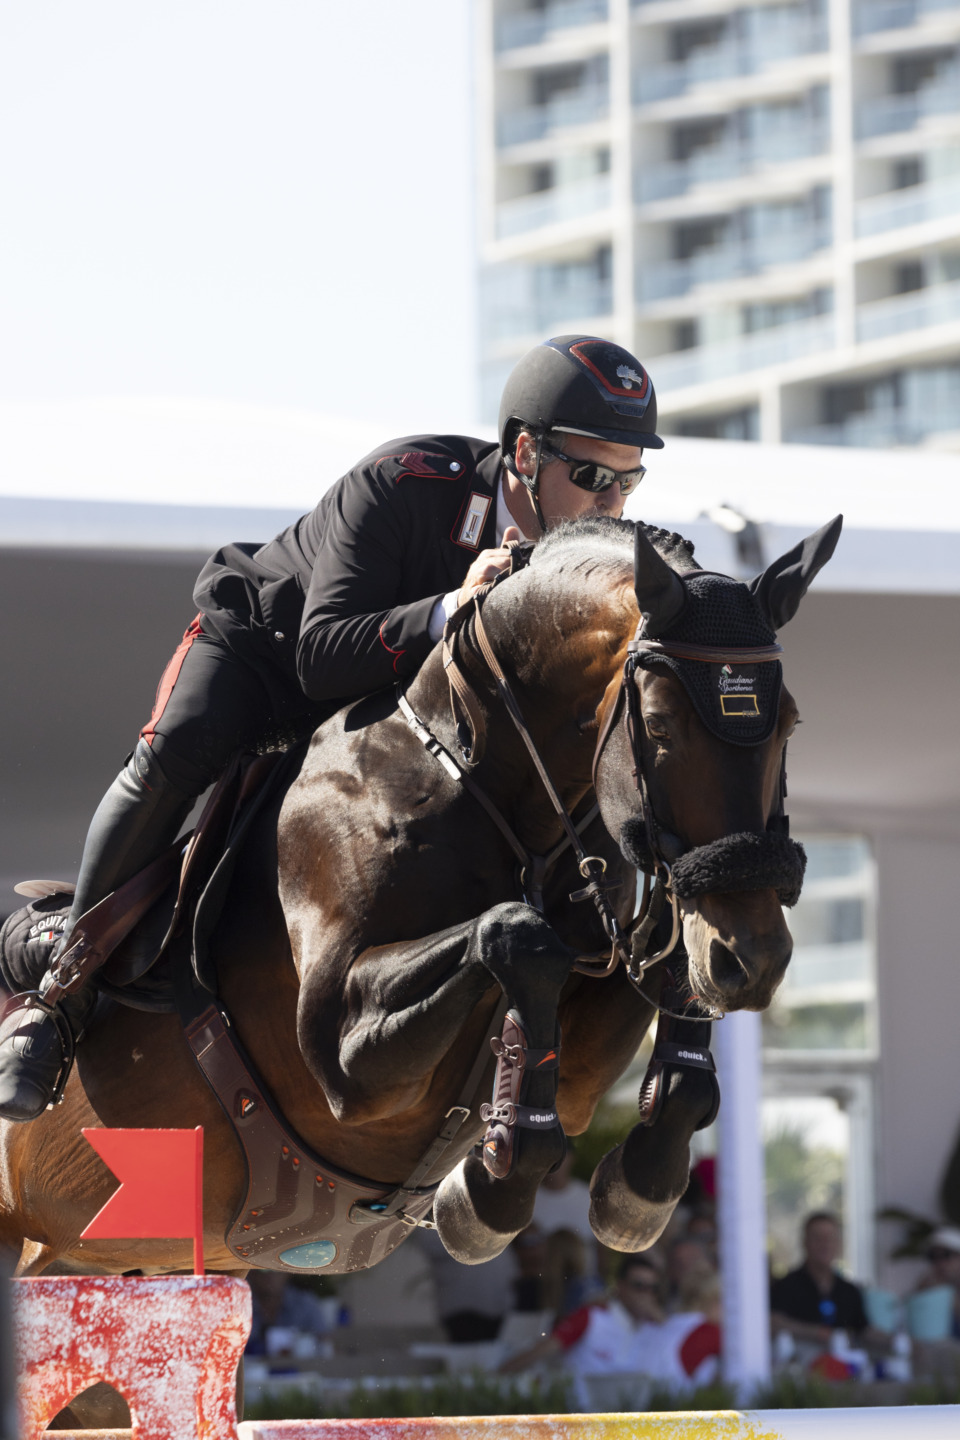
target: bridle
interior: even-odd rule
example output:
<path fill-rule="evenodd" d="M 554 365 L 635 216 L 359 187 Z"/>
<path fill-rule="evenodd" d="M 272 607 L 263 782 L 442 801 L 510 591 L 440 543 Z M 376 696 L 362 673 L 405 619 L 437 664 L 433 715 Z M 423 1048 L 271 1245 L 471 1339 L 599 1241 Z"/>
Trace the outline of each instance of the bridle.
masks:
<path fill-rule="evenodd" d="M 575 825 L 540 755 L 515 694 L 493 648 L 482 617 L 483 601 L 496 586 L 529 558 L 518 541 L 510 543 L 511 567 L 475 592 L 448 620 L 443 632 L 442 657 L 450 693 L 451 709 L 462 759 L 458 761 L 417 716 L 399 686 L 397 694 L 399 710 L 421 743 L 486 811 L 519 859 L 525 899 L 539 910 L 543 910 L 543 885 L 547 872 L 569 845 L 586 886 L 570 894 L 571 902 L 592 901 L 611 947 L 610 955 L 578 956 L 573 969 L 596 979 L 610 975 L 621 962 L 633 987 L 662 1013 L 681 1019 L 691 1018 L 665 1009 L 641 987 L 646 971 L 672 954 L 680 937 L 679 898 L 673 884 L 671 865 L 664 855 L 643 764 L 641 740 L 643 726 L 636 675 L 645 662 L 661 655 L 712 663 L 756 664 L 776 660 L 783 652 L 779 643 L 752 647 L 722 647 L 658 641 L 644 635 L 644 616 L 628 646 L 618 690 L 599 731 L 592 764 L 593 789 L 604 750 L 625 708 L 626 729 L 652 873 L 645 869 L 640 911 L 629 931 L 623 930 L 608 896 L 617 886 L 606 881 L 607 860 L 587 853 L 580 835 L 600 813 L 596 804 Z M 471 617 L 481 655 L 494 680 L 501 701 L 524 744 L 564 830 L 564 839 L 546 856 L 531 854 L 497 806 L 468 773 L 480 760 L 486 744 L 486 723 L 481 703 L 460 664 L 457 653 L 460 630 Z M 672 912 L 671 934 L 665 946 L 652 954 L 647 949 L 668 902 Z M 779 816 L 783 816 L 785 789 L 785 750 L 779 789 Z"/>

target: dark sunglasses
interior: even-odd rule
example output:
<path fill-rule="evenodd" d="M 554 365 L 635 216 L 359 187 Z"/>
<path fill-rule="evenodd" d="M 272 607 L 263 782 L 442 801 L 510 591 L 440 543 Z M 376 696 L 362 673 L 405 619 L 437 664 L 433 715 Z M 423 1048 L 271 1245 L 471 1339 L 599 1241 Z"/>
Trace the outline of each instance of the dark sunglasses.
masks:
<path fill-rule="evenodd" d="M 622 472 L 601 464 L 583 461 L 543 444 L 541 454 L 568 464 L 571 468 L 568 477 L 573 484 L 585 491 L 592 493 L 603 493 L 610 489 L 615 483 L 619 483 L 621 495 L 626 497 L 636 489 L 646 472 L 646 467 L 642 465 L 635 469 Z"/>
<path fill-rule="evenodd" d="M 627 1288 L 638 1292 L 657 1293 L 660 1285 L 656 1282 L 647 1282 L 632 1280 L 627 1280 L 622 1282 Z"/>

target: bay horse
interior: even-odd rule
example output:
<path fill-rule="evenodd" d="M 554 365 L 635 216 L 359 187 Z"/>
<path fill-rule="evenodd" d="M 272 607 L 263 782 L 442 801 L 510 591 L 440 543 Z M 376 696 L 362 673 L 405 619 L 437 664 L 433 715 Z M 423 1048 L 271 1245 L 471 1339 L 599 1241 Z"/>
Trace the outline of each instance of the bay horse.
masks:
<path fill-rule="evenodd" d="M 600 914 L 570 893 L 601 870 L 616 933 L 625 937 L 634 919 L 636 863 L 647 864 L 650 843 L 666 876 L 734 837 L 761 845 L 780 809 L 783 750 L 798 718 L 795 703 L 777 677 L 766 737 L 747 744 L 714 732 L 666 641 L 694 592 L 730 596 L 770 641 L 837 542 L 838 521 L 769 567 L 752 587 L 699 570 L 681 537 L 595 517 L 562 525 L 534 547 L 528 564 L 488 593 L 480 609 L 455 618 L 457 667 L 472 697 L 470 725 L 453 713 L 443 651 L 438 645 L 406 690 L 405 705 L 450 754 L 475 752 L 460 764 L 533 854 L 548 855 L 565 834 L 525 738 L 508 716 L 486 652 L 493 649 L 538 755 L 567 813 L 582 814 L 595 792 L 600 812 L 582 832 L 592 871 L 565 850 L 545 874 L 542 913 L 525 901 L 515 853 L 491 815 L 419 739 L 392 693 L 379 693 L 342 711 L 316 730 L 282 804 L 262 816 L 244 850 L 213 946 L 224 1005 L 288 1122 L 315 1152 L 354 1174 L 399 1186 L 431 1142 L 474 1064 L 503 995 L 529 1054 L 559 1049 L 559 1066 L 524 1074 L 522 1104 L 555 1123 L 511 1132 L 512 1161 L 498 1177 L 475 1149 L 485 1127 L 476 1109 L 426 1183 L 439 1182 L 433 1216 L 442 1241 L 456 1259 L 477 1264 L 499 1253 L 530 1221 L 537 1187 L 634 1057 L 656 1009 L 658 973 L 615 967 L 601 977 L 574 968 L 577 957 L 611 948 Z M 147 1013 L 101 1000 L 61 1104 L 27 1124 L 0 1128 L 0 1241 L 19 1257 L 20 1276 L 49 1269 L 159 1273 L 193 1268 L 189 1240 L 79 1240 L 80 1233 L 116 1187 L 114 1179 L 81 1134 L 82 1126 L 205 1127 L 205 1246 L 211 1271 L 244 1273 L 223 1238 L 246 1194 L 244 1160 L 234 1132 L 195 1065 L 176 1016 Z M 688 986 L 709 1013 L 768 1005 L 793 948 L 775 881 L 762 867 L 675 894 Z M 657 1239 L 687 1183 L 690 1137 L 714 1107 L 714 1077 L 680 1065 L 668 1067 L 661 1109 L 604 1158 L 593 1177 L 591 1223 L 600 1241 L 619 1250 L 640 1250 Z M 719 634 L 714 641 L 743 647 L 743 636 Z"/>

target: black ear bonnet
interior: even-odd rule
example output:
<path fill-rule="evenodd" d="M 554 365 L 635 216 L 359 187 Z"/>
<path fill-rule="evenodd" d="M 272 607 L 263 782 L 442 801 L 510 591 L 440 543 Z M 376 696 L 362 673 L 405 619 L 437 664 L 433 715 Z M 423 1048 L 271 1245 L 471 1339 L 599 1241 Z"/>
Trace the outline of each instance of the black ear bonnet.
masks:
<path fill-rule="evenodd" d="M 708 662 L 640 651 L 640 662 L 667 665 L 683 684 L 702 722 L 715 736 L 739 745 L 754 745 L 767 741 L 777 725 L 783 666 L 778 660 L 749 664 Z M 689 571 L 681 577 L 687 597 L 679 616 L 661 633 L 647 637 L 663 641 L 734 648 L 768 646 L 776 642 L 776 636 L 746 584 L 726 576 L 706 571 Z"/>

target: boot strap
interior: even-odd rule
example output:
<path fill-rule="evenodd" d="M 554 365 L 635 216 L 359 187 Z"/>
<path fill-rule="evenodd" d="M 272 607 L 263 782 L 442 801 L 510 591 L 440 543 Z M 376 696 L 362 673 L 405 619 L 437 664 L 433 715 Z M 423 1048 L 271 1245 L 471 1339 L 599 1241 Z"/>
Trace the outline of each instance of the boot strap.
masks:
<path fill-rule="evenodd" d="M 480 1106 L 480 1118 L 487 1123 L 501 1123 L 506 1125 L 537 1130 L 545 1130 L 553 1128 L 559 1123 L 557 1112 L 553 1110 L 541 1110 L 511 1102 L 498 1105 L 485 1103 Z"/>

